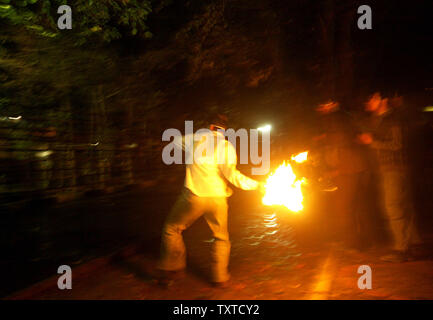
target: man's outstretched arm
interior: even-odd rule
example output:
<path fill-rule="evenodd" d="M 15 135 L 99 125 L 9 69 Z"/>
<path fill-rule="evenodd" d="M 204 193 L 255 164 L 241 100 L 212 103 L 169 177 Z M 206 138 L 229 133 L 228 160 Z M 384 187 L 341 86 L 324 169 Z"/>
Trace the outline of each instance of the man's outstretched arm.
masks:
<path fill-rule="evenodd" d="M 259 188 L 260 183 L 248 177 L 243 174 L 236 168 L 237 160 L 237 156 L 233 146 L 229 142 L 225 142 L 225 154 L 226 154 L 224 163 L 220 165 L 220 169 L 226 179 L 235 186 L 244 190 L 254 190 Z"/>

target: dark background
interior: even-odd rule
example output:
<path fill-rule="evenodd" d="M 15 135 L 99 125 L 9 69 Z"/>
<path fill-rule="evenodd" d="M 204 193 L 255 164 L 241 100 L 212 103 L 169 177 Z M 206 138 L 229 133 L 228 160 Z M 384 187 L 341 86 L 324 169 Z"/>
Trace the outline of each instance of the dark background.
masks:
<path fill-rule="evenodd" d="M 266 122 L 273 125 L 273 135 L 286 150 L 296 150 L 304 140 L 307 146 L 314 131 L 315 106 L 329 99 L 339 100 L 343 109 L 354 114 L 361 113 L 368 96 L 379 90 L 384 96 L 403 95 L 415 129 L 414 151 L 412 164 L 415 174 L 413 179 L 419 215 L 431 222 L 432 162 L 432 117 L 422 109 L 433 104 L 432 62 L 433 50 L 431 14 L 432 1 L 366 1 L 312 0 L 276 1 L 263 0 L 197 1 L 150 1 L 153 11 L 146 17 L 145 26 L 134 35 L 129 31 L 133 24 L 119 24 L 117 11 L 109 11 L 103 30 L 118 29 L 119 37 L 107 35 L 100 39 L 83 20 L 85 16 L 98 17 L 104 7 L 93 5 L 90 12 L 82 11 L 82 3 L 72 4 L 74 28 L 52 37 L 39 33 L 3 12 L 0 21 L 0 125 L 0 196 L 2 261 L 0 273 L 10 275 L 2 280 L 0 295 L 4 295 L 50 274 L 47 267 L 65 263 L 82 263 L 91 257 L 108 253 L 138 238 L 147 237 L 156 243 L 163 218 L 182 184 L 183 166 L 167 167 L 161 161 L 162 131 L 174 127 L 183 130 L 184 120 L 194 120 L 195 128 L 200 127 L 208 114 L 213 111 L 226 112 L 233 128 L 254 128 Z M 39 1 L 16 9 L 35 14 L 32 23 L 57 33 L 50 25 Z M 357 29 L 357 8 L 365 3 L 372 8 L 373 30 Z M 6 118 L 20 116 L 20 120 Z"/>

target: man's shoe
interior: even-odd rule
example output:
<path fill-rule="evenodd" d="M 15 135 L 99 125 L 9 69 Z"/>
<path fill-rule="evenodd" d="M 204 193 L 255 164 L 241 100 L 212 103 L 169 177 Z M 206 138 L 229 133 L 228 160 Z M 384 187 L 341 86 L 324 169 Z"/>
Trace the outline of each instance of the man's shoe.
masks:
<path fill-rule="evenodd" d="M 157 279 L 157 282 L 156 283 L 160 286 L 164 288 L 167 288 L 173 285 L 175 281 L 171 279 L 164 279 L 160 278 L 162 279 Z"/>
<path fill-rule="evenodd" d="M 407 252 L 401 252 L 397 251 L 380 257 L 380 261 L 381 260 L 386 262 L 399 263 L 405 262 L 410 260 L 410 258 Z"/>
<path fill-rule="evenodd" d="M 178 280 L 183 277 L 184 273 L 184 270 L 173 271 L 159 270 L 158 270 L 155 278 L 158 284 L 164 287 L 168 287 L 172 285 L 176 280 Z"/>

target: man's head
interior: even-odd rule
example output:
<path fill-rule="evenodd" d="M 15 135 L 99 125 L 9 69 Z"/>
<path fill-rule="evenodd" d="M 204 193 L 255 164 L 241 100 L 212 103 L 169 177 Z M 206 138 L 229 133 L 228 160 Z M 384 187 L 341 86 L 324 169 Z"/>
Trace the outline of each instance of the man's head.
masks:
<path fill-rule="evenodd" d="M 317 112 L 321 114 L 327 114 L 332 113 L 338 110 L 339 110 L 339 103 L 335 101 L 331 100 L 330 100 L 325 103 L 319 105 L 316 109 Z"/>
<path fill-rule="evenodd" d="M 370 97 L 365 106 L 365 110 L 377 116 L 383 115 L 385 113 L 389 110 L 388 102 L 388 98 L 382 98 L 380 93 L 376 92 Z"/>
<path fill-rule="evenodd" d="M 226 130 L 228 126 L 227 125 L 228 119 L 226 115 L 217 113 L 211 116 L 209 120 L 209 126 L 210 130 L 217 131 L 218 129 L 221 130 Z"/>

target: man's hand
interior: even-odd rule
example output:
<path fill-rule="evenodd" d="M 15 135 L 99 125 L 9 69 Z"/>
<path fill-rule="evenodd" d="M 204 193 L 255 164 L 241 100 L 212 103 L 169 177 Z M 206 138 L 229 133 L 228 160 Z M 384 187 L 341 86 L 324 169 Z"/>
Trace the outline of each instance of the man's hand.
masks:
<path fill-rule="evenodd" d="M 359 135 L 358 134 L 358 139 L 359 143 L 367 145 L 371 144 L 373 141 L 372 135 L 369 133 L 363 133 Z"/>
<path fill-rule="evenodd" d="M 265 194 L 266 191 L 265 186 L 265 182 L 261 182 L 260 180 L 257 190 L 262 194 Z"/>

